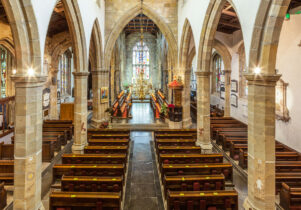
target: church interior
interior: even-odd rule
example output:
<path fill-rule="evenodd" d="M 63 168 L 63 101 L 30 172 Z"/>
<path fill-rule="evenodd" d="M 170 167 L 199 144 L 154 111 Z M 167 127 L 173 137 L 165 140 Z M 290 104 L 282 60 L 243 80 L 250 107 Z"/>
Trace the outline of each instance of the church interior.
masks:
<path fill-rule="evenodd" d="M 0 209 L 11 210 L 218 210 L 301 210 L 301 123 L 301 109 L 298 103 L 301 73 L 301 0 L 65 0 L 0 0 Z"/>

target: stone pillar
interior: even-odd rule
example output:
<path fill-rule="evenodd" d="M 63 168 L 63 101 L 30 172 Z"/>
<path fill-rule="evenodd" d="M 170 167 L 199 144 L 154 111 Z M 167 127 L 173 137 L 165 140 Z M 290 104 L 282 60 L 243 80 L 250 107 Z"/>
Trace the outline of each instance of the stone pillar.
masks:
<path fill-rule="evenodd" d="M 231 104 L 230 100 L 231 88 L 231 70 L 224 70 L 223 73 L 224 71 L 225 85 L 225 99 L 224 112 L 224 116 L 226 117 L 230 117 Z"/>
<path fill-rule="evenodd" d="M 190 96 L 191 92 L 190 83 L 190 77 L 191 77 L 190 73 L 191 72 L 186 70 L 184 73 L 184 88 L 182 96 L 183 115 L 183 128 L 188 128 L 192 125 L 192 121 L 190 111 Z"/>
<path fill-rule="evenodd" d="M 166 83 L 166 79 L 168 76 L 168 70 L 163 70 L 163 79 L 162 77 L 163 81 L 162 86 L 163 92 L 165 95 L 165 97 L 168 93 L 168 86 L 167 88 L 168 84 Z"/>
<path fill-rule="evenodd" d="M 198 71 L 196 71 L 197 81 L 197 146 L 201 146 L 202 150 L 211 150 L 212 146 L 210 136 L 210 72 Z"/>
<path fill-rule="evenodd" d="M 116 87 L 115 85 L 116 90 L 115 91 L 117 92 L 114 92 L 118 95 L 120 92 L 120 70 L 118 69 L 116 69 L 115 76 L 115 81 Z"/>
<path fill-rule="evenodd" d="M 249 93 L 248 96 L 248 196 L 244 203 L 244 208 L 248 210 L 250 209 L 259 210 L 263 209 L 270 210 L 275 209 L 275 89 L 276 83 L 279 79 L 281 75 L 273 75 L 269 76 L 259 75 L 246 75 L 248 82 Z"/>
<path fill-rule="evenodd" d="M 84 149 L 84 148 L 87 144 L 87 112 L 88 114 L 87 107 L 87 88 L 88 78 L 89 72 L 73 72 L 74 78 L 74 132 L 74 142 L 72 148 L 73 153 L 77 153 L 78 154 L 83 153 Z"/>
<path fill-rule="evenodd" d="M 97 71 L 92 71 L 92 76 L 93 100 L 93 115 L 91 125 L 95 128 L 99 128 L 99 127 L 103 121 L 107 120 L 106 117 L 105 111 L 109 106 L 108 102 L 104 103 L 101 103 L 101 87 L 108 87 L 109 71 L 103 70 L 99 70 Z"/>
<path fill-rule="evenodd" d="M 58 119 L 59 116 L 58 115 L 57 94 L 57 76 L 58 70 L 56 69 L 51 71 L 51 77 L 50 94 L 50 119 Z"/>
<path fill-rule="evenodd" d="M 35 77 L 30 77 L 12 76 L 12 79 L 15 83 L 16 94 L 15 99 L 16 103 L 15 108 L 15 128 L 14 159 L 14 209 L 44 209 L 41 200 L 41 183 L 42 161 L 42 91 L 43 85 L 46 80 L 46 77 L 37 76 Z"/>
<path fill-rule="evenodd" d="M 172 103 L 172 90 L 170 89 L 168 89 L 168 101 L 171 105 Z M 173 80 L 172 73 L 172 71 L 170 70 L 168 70 L 168 84 L 167 85 Z"/>

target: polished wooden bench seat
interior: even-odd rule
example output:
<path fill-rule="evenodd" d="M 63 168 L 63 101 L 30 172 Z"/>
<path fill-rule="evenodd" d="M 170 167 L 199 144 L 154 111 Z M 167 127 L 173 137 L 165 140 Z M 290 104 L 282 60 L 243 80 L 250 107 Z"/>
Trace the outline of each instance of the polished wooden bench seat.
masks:
<path fill-rule="evenodd" d="M 45 130 L 50 131 L 65 131 L 67 132 L 67 136 L 68 140 L 71 140 L 73 135 L 72 126 L 68 126 L 68 125 L 64 127 L 63 125 L 55 124 L 43 124 L 43 132 L 44 130 L 47 131 Z"/>
<path fill-rule="evenodd" d="M 129 139 L 90 139 L 88 140 L 89 146 L 128 146 L 130 141 Z"/>
<path fill-rule="evenodd" d="M 5 185 L 9 185 L 13 184 L 14 178 L 14 160 L 0 160 L 0 182 L 5 182 Z"/>
<path fill-rule="evenodd" d="M 73 121 L 71 120 L 44 120 L 43 123 L 46 124 L 68 124 L 73 125 Z"/>
<path fill-rule="evenodd" d="M 197 130 L 195 129 L 157 129 L 156 131 L 155 129 L 155 134 L 162 134 L 177 133 L 185 133 L 192 134 L 196 133 Z"/>
<path fill-rule="evenodd" d="M 124 181 L 122 176 L 112 177 L 106 177 L 84 176 L 63 176 L 61 182 L 61 190 L 63 191 L 76 192 L 118 192 L 122 191 L 123 185 L 123 181 Z"/>
<path fill-rule="evenodd" d="M 66 133 L 67 132 L 60 132 L 48 131 L 44 131 L 42 134 L 43 138 L 46 137 L 56 137 L 60 138 L 61 142 L 61 145 L 66 145 L 68 140 Z"/>
<path fill-rule="evenodd" d="M 201 148 L 198 146 L 158 146 L 158 150 L 157 148 L 158 153 L 166 153 L 170 154 L 181 153 L 187 153 L 185 154 L 191 153 L 195 153 L 200 154 L 201 152 Z"/>
<path fill-rule="evenodd" d="M 192 134 L 184 134 L 186 133 L 182 134 L 180 133 L 176 134 L 173 133 L 169 134 L 157 134 L 155 137 L 155 139 L 156 141 L 160 139 L 175 139 L 179 140 L 184 139 L 195 139 L 196 137 L 196 135 Z"/>
<path fill-rule="evenodd" d="M 230 145 L 230 141 L 227 141 L 227 139 L 233 139 L 233 141 L 236 137 L 239 140 L 247 139 L 248 135 L 247 131 L 232 131 L 234 132 L 229 131 L 227 132 L 219 132 L 217 136 L 217 140 L 216 142 L 222 146 L 224 150 L 229 150 Z"/>
<path fill-rule="evenodd" d="M 164 176 L 163 183 L 163 184 L 165 191 L 165 195 L 167 194 L 168 190 L 171 191 L 199 191 L 220 190 L 224 190 L 225 188 L 225 177 L 222 175 L 187 175 L 185 176 Z"/>
<path fill-rule="evenodd" d="M 233 172 L 232 167 L 232 165 L 228 163 L 214 163 L 206 164 L 208 163 L 190 164 L 164 164 L 163 162 L 162 167 L 162 174 L 167 176 L 188 175 L 207 175 L 224 174 L 226 180 L 228 180 L 232 181 Z"/>
<path fill-rule="evenodd" d="M 156 147 L 161 146 L 195 146 L 196 140 L 194 139 L 156 139 L 155 141 Z"/>
<path fill-rule="evenodd" d="M 300 183 L 301 177 L 301 173 L 289 172 L 291 173 L 281 173 L 277 172 L 275 177 L 276 187 L 276 193 L 279 193 L 282 187 L 282 184 L 283 182 L 292 186 L 300 186 L 301 182 Z"/>
<path fill-rule="evenodd" d="M 233 128 L 212 128 L 211 131 L 212 135 L 212 139 L 216 139 L 219 133 L 221 132 L 225 132 L 230 131 L 230 132 L 235 131 L 246 131 L 248 130 L 247 127 L 235 127 Z"/>
<path fill-rule="evenodd" d="M 88 139 L 112 139 L 110 140 L 119 139 L 130 139 L 130 134 L 120 134 L 116 133 L 118 134 L 96 134 L 90 135 Z"/>
<path fill-rule="evenodd" d="M 238 121 L 233 119 L 234 120 L 222 120 L 224 119 L 217 120 L 211 119 L 210 122 L 210 124 L 240 124 L 244 125 L 244 124 Z"/>
<path fill-rule="evenodd" d="M 130 130 L 128 129 L 88 129 L 88 135 L 99 134 L 130 134 Z"/>
<path fill-rule="evenodd" d="M 64 154 L 62 157 L 62 163 L 65 164 L 126 164 L 127 160 L 127 155 L 124 153 L 120 153 L 122 154 Z"/>
<path fill-rule="evenodd" d="M 301 173 L 301 161 L 276 161 L 276 173 L 279 172 L 286 172 L 286 173 L 290 172 L 294 173 L 296 172 Z"/>
<path fill-rule="evenodd" d="M 301 209 L 301 186 L 295 186 L 284 183 L 282 183 L 282 187 L 280 193 L 280 205 L 283 209 L 288 210 L 290 209 L 295 210 Z"/>
<path fill-rule="evenodd" d="M 125 165 L 123 164 L 73 164 L 75 165 L 69 164 L 58 164 L 53 166 L 53 177 L 57 178 L 61 178 L 63 175 L 70 176 L 124 176 L 125 170 Z"/>
<path fill-rule="evenodd" d="M 196 163 L 222 163 L 223 161 L 223 155 L 221 154 L 187 154 L 183 153 L 185 154 L 159 154 L 159 162 L 160 164 L 164 163 L 169 164 L 177 164 Z"/>
<path fill-rule="evenodd" d="M 248 141 L 247 137 L 225 137 L 223 140 L 223 142 L 221 142 L 221 145 L 224 151 L 229 151 L 231 146 L 231 143 L 238 144 L 247 144 L 248 142 Z"/>
<path fill-rule="evenodd" d="M 61 150 L 62 142 L 60 137 L 56 136 L 43 136 L 42 140 L 44 144 L 45 143 L 53 144 L 54 146 L 54 151 L 58 151 L 57 152 Z"/>
<path fill-rule="evenodd" d="M 278 161 L 296 161 L 300 160 L 300 157 L 298 153 L 296 152 L 276 152 L 275 157 L 277 162 Z M 243 150 L 240 150 L 239 157 L 239 166 L 240 166 L 245 169 L 246 168 L 248 167 L 248 152 Z"/>
<path fill-rule="evenodd" d="M 128 146 L 87 146 L 84 148 L 84 152 L 88 154 L 94 153 L 93 154 L 101 153 L 108 154 L 122 153 L 127 154 L 128 150 Z"/>
<path fill-rule="evenodd" d="M 210 207 L 216 207 L 212 209 L 221 210 L 219 209 L 228 210 L 238 210 L 238 192 L 234 191 L 169 191 L 167 198 L 167 210 L 190 209 L 207 209 Z"/>
<path fill-rule="evenodd" d="M 96 209 L 96 210 L 100 209 L 113 210 L 117 210 L 121 209 L 121 193 L 119 192 L 52 192 L 50 196 L 49 209 L 52 210 L 65 209 L 70 206 L 72 210 L 89 210 Z"/>

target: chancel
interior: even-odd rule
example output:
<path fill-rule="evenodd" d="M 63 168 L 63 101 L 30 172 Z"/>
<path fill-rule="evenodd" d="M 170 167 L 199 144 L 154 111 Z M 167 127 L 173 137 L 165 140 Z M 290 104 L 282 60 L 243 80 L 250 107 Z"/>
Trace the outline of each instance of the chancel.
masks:
<path fill-rule="evenodd" d="M 270 0 L 260 1 L 224 0 L 0 0 L 0 209 L 33 210 L 192 210 L 272 210 L 276 209 L 293 210 L 301 209 L 301 147 L 300 72 L 301 0 Z"/>

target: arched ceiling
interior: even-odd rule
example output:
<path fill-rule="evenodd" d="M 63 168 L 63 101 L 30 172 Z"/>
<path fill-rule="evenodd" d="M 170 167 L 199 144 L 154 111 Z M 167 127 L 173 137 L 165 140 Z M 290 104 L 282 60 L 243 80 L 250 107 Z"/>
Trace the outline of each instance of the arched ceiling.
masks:
<path fill-rule="evenodd" d="M 126 35 L 137 32 L 141 32 L 141 29 L 142 27 L 144 32 L 148 32 L 156 36 L 159 31 L 159 29 L 155 23 L 149 18 L 145 15 L 143 14 L 139 14 L 129 22 L 126 26 L 124 30 Z"/>

